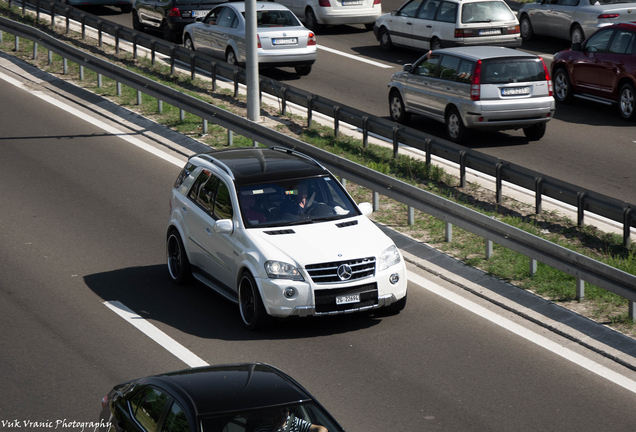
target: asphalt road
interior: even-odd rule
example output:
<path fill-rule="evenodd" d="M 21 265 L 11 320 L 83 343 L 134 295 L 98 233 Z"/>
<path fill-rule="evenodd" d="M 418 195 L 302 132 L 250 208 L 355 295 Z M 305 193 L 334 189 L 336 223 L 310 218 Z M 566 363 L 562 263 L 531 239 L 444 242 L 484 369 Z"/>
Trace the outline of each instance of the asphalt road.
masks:
<path fill-rule="evenodd" d="M 165 269 L 164 238 L 168 212 L 168 191 L 181 168 L 126 142 L 124 132 L 100 130 L 82 107 L 78 118 L 62 110 L 66 100 L 51 104 L 0 79 L 1 144 L 0 149 L 0 318 L 0 387 L 2 391 L 0 421 L 79 422 L 96 421 L 101 399 L 114 384 L 140 376 L 184 368 L 185 364 L 107 308 L 104 301 L 119 301 L 210 364 L 258 360 L 275 365 L 294 376 L 324 404 L 348 431 L 567 431 L 630 430 L 636 421 L 636 394 L 604 378 L 467 310 L 422 287 L 430 284 L 452 291 L 454 286 L 410 266 L 409 271 L 428 282 L 409 285 L 409 303 L 401 315 L 385 318 L 368 315 L 286 321 L 263 333 L 252 333 L 242 328 L 236 307 L 196 283 L 180 289 L 170 283 Z M 538 332 L 564 347 L 572 344 L 489 304 L 483 304 L 491 312 L 517 322 L 530 332 Z M 33 428 L 14 428 L 0 422 L 0 431 L 37 430 Z M 573 346 L 588 359 L 595 355 Z M 632 381 L 636 373 L 623 371 Z M 71 426 L 57 430 L 80 430 Z"/>

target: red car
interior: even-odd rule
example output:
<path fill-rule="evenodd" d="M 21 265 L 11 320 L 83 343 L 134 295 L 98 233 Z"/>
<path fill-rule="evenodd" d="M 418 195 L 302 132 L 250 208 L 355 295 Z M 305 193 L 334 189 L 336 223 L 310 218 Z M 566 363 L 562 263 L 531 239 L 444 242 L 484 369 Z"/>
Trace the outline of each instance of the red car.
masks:
<path fill-rule="evenodd" d="M 582 43 L 574 43 L 571 49 L 559 52 L 554 56 L 551 67 L 552 73 L 554 97 L 557 102 L 567 103 L 572 101 L 575 97 L 594 101 L 609 105 L 617 104 L 622 117 L 629 120 L 636 120 L 636 23 L 620 23 L 599 29 Z"/>

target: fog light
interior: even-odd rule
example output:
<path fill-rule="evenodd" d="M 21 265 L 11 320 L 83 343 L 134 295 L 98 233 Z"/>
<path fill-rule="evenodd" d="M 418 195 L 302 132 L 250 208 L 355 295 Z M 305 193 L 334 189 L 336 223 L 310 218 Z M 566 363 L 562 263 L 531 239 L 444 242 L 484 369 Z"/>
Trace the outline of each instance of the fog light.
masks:
<path fill-rule="evenodd" d="M 396 273 L 395 273 L 391 275 L 389 279 L 390 283 L 394 285 L 398 283 L 399 279 L 399 275 Z"/>
<path fill-rule="evenodd" d="M 284 291 L 284 296 L 287 298 L 292 298 L 295 294 L 295 289 L 291 287 L 287 287 Z"/>

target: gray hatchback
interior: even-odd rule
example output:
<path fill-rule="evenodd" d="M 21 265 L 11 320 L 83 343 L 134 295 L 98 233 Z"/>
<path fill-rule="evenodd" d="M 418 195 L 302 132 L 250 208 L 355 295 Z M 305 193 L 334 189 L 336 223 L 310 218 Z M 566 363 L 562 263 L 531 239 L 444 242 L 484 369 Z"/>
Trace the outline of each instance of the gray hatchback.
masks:
<path fill-rule="evenodd" d="M 393 120 L 402 123 L 408 123 L 411 114 L 419 114 L 445 123 L 449 140 L 456 142 L 464 142 L 470 129 L 491 130 L 505 130 L 522 129 L 529 140 L 538 140 L 544 136 L 547 122 L 554 116 L 555 105 L 549 73 L 543 59 L 535 55 L 508 48 L 481 46 L 440 49 L 428 53 L 414 63 L 404 65 L 403 71 L 394 74 L 388 84 L 390 113 Z"/>

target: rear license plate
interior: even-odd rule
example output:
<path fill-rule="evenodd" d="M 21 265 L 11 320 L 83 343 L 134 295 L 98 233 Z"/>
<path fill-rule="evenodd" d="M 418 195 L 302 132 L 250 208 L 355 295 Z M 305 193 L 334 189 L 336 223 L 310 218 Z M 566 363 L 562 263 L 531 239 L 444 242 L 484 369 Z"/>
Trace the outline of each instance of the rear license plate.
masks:
<path fill-rule="evenodd" d="M 272 39 L 273 44 L 276 45 L 286 45 L 297 44 L 298 42 L 297 38 L 274 38 L 276 39 Z"/>
<path fill-rule="evenodd" d="M 500 35 L 501 33 L 501 29 L 497 28 L 498 29 L 485 29 L 479 30 L 479 34 L 480 36 L 495 35 Z"/>
<path fill-rule="evenodd" d="M 338 305 L 342 304 L 359 303 L 360 301 L 360 294 L 354 294 L 350 295 L 346 295 L 338 296 L 336 298 L 336 304 Z"/>
<path fill-rule="evenodd" d="M 522 95 L 526 95 L 530 93 L 530 88 L 528 87 L 509 87 L 507 88 L 502 88 L 501 91 L 502 96 Z"/>
<path fill-rule="evenodd" d="M 342 4 L 343 6 L 356 5 L 363 5 L 364 2 L 361 0 L 352 0 L 346 1 L 348 0 L 342 0 Z"/>
<path fill-rule="evenodd" d="M 194 10 L 196 11 L 192 11 L 192 16 L 196 18 L 199 17 L 206 17 L 209 12 L 209 10 Z"/>

